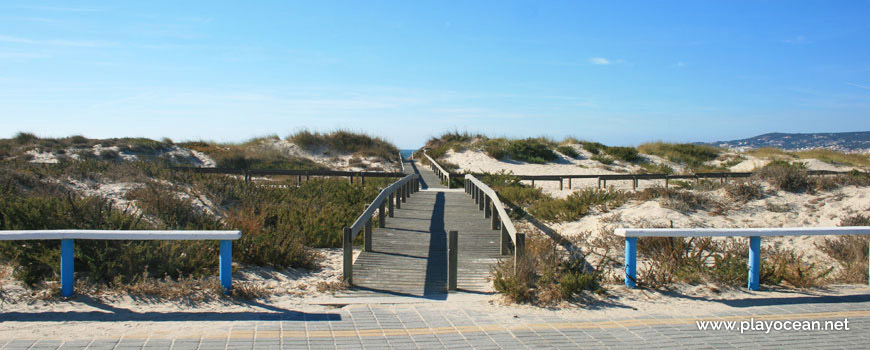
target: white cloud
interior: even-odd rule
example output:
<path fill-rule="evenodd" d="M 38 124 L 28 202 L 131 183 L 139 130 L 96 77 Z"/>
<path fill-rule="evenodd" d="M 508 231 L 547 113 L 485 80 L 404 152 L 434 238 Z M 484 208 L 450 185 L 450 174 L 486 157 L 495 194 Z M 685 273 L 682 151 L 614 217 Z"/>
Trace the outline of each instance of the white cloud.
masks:
<path fill-rule="evenodd" d="M 794 44 L 808 44 L 809 42 L 806 38 L 806 37 L 802 35 L 801 35 L 796 36 L 796 37 L 784 40 L 785 43 Z"/>
<path fill-rule="evenodd" d="M 73 47 L 94 47 L 115 46 L 114 43 L 92 40 L 37 40 L 26 38 L 4 35 L 0 34 L 0 42 L 16 44 L 41 45 Z"/>
<path fill-rule="evenodd" d="M 589 61 L 590 63 L 598 65 L 605 65 L 610 64 L 610 61 L 605 58 L 601 57 L 593 57 L 589 59 Z"/>
<path fill-rule="evenodd" d="M 859 88 L 867 90 L 870 90 L 870 86 L 865 85 L 851 82 L 844 82 L 848 85 Z"/>

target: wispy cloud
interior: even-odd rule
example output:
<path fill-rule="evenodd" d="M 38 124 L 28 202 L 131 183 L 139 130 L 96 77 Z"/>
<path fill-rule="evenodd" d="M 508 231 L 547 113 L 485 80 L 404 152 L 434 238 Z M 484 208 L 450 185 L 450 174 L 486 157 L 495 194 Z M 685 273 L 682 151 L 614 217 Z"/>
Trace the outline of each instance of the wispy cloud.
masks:
<path fill-rule="evenodd" d="M 115 46 L 115 43 L 93 40 L 41 40 L 26 38 L 4 35 L 0 34 L 0 42 L 19 44 L 36 45 L 62 46 L 71 47 L 96 47 Z"/>
<path fill-rule="evenodd" d="M 870 86 L 856 83 L 850 82 L 845 82 L 845 84 L 862 89 L 869 90 L 870 90 Z"/>
<path fill-rule="evenodd" d="M 589 59 L 589 61 L 590 63 L 598 65 L 607 65 L 611 63 L 608 59 L 601 57 L 593 57 Z"/>
<path fill-rule="evenodd" d="M 676 67 L 684 67 L 688 64 L 686 62 L 680 61 L 675 64 Z"/>
<path fill-rule="evenodd" d="M 801 35 L 798 35 L 798 36 L 791 38 L 783 40 L 783 42 L 790 44 L 794 44 L 798 45 L 801 44 L 806 44 L 810 43 L 805 36 Z"/>
<path fill-rule="evenodd" d="M 20 6 L 19 8 L 35 10 L 47 11 L 60 12 L 101 12 L 105 10 L 98 8 L 90 8 L 68 7 L 44 6 Z"/>
<path fill-rule="evenodd" d="M 48 58 L 52 56 L 42 53 L 27 52 L 11 51 L 0 51 L 0 58 L 24 59 L 33 59 Z"/>

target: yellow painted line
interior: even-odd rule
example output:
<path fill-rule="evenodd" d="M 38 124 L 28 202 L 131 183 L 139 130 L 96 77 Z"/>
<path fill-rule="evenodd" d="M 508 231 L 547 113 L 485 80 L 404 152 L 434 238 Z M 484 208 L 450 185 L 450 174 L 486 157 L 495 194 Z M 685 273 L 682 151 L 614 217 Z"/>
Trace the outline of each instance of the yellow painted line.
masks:
<path fill-rule="evenodd" d="M 783 320 L 793 320 L 798 321 L 831 318 L 870 317 L 870 310 L 855 311 L 823 312 L 808 313 L 726 316 L 714 316 L 675 318 L 633 319 L 609 321 L 534 323 L 494 324 L 475 326 L 442 327 L 428 328 L 347 330 L 335 331 L 328 330 L 312 331 L 231 331 L 228 335 L 229 339 L 252 338 L 325 338 L 370 337 L 447 334 L 534 330 L 591 329 L 606 329 L 624 327 L 628 328 L 633 327 L 664 325 L 678 325 L 693 324 L 699 321 L 743 321 L 751 319 L 758 321 Z M 188 335 L 184 338 L 222 339 L 227 337 L 226 333 L 222 334 L 214 331 L 197 335 Z M 155 339 L 162 334 L 170 335 L 165 332 L 157 331 L 146 337 L 142 332 L 132 333 L 124 337 L 137 339 L 141 337 Z"/>

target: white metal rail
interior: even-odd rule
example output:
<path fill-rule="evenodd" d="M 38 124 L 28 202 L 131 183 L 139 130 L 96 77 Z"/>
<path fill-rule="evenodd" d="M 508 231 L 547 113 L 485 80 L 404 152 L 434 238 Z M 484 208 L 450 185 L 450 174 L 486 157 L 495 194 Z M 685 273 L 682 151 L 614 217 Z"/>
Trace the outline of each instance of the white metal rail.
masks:
<path fill-rule="evenodd" d="M 74 230 L 0 230 L 0 240 L 61 240 L 61 255 L 60 259 L 61 271 L 61 294 L 65 297 L 72 296 L 74 281 L 74 240 L 211 240 L 220 240 L 220 252 L 219 273 L 222 286 L 227 292 L 231 288 L 232 278 L 232 241 L 241 238 L 241 231 L 171 231 L 149 230 Z"/>
<path fill-rule="evenodd" d="M 644 237 L 749 237 L 750 241 L 748 288 L 752 290 L 758 290 L 760 286 L 761 249 L 760 244 L 762 236 L 792 236 L 815 235 L 863 235 L 870 234 L 870 227 L 864 226 L 855 226 L 853 227 L 806 227 L 784 228 L 683 228 L 679 229 L 661 228 L 639 229 L 619 228 L 614 231 L 616 235 L 625 237 L 625 285 L 632 288 L 636 287 L 637 238 Z"/>

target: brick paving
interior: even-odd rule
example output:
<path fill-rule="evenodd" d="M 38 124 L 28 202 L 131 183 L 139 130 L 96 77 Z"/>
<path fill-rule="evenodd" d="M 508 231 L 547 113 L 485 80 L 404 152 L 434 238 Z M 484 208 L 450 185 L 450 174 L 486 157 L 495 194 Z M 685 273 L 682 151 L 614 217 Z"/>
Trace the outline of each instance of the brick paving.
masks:
<path fill-rule="evenodd" d="M 684 317 L 670 315 L 642 314 L 629 318 L 588 317 L 583 310 L 559 313 L 545 310 L 500 308 L 491 312 L 483 312 L 478 308 L 459 307 L 444 303 L 381 305 L 371 304 L 353 305 L 317 313 L 288 312 L 266 313 L 256 321 L 249 320 L 221 322 L 223 326 L 172 338 L 160 332 L 149 333 L 134 329 L 128 334 L 119 334 L 117 338 L 88 338 L 76 333 L 52 339 L 28 339 L 26 333 L 15 339 L 0 339 L 0 349 L 347 349 L 541 349 L 614 348 L 637 349 L 680 348 L 750 348 L 764 347 L 802 349 L 831 348 L 866 349 L 870 343 L 870 300 L 862 295 L 802 303 L 759 306 L 733 307 L 728 311 L 704 316 Z M 766 321 L 849 321 L 849 330 L 831 331 L 752 331 L 698 330 L 696 320 L 747 321 L 751 318 Z"/>

